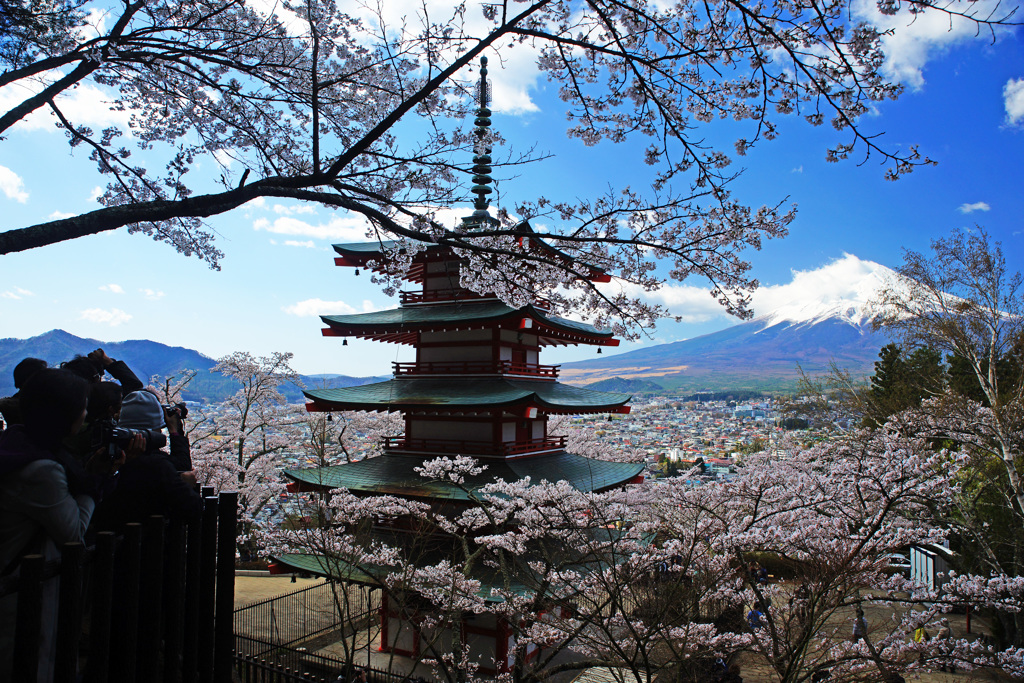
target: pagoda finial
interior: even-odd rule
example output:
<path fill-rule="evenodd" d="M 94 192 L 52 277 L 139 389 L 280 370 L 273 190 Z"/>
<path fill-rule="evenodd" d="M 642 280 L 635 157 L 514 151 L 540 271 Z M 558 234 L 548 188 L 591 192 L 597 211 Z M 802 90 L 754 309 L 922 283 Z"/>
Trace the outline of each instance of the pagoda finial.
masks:
<path fill-rule="evenodd" d="M 473 186 L 470 191 L 477 195 L 474 204 L 475 210 L 471 218 L 474 222 L 480 223 L 492 220 L 488 212 L 489 202 L 487 195 L 491 194 L 491 151 L 488 130 L 491 125 L 489 104 L 490 100 L 490 85 L 487 79 L 487 57 L 481 56 L 480 80 L 477 93 L 478 107 L 475 120 L 476 125 L 473 164 Z"/>

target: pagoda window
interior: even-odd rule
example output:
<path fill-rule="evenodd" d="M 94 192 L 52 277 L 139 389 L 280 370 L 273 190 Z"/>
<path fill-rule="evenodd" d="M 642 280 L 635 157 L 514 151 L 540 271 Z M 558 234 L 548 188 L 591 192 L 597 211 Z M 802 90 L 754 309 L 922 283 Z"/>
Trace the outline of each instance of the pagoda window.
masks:
<path fill-rule="evenodd" d="M 456 277 L 458 276 L 459 266 L 457 262 L 445 261 L 430 261 L 425 264 L 427 275 L 435 275 L 439 273 L 451 274 Z"/>
<path fill-rule="evenodd" d="M 454 341 L 470 341 L 491 342 L 491 330 L 483 329 L 475 330 L 447 331 L 425 331 L 421 333 L 420 344 L 440 343 Z"/>
<path fill-rule="evenodd" d="M 423 363 L 436 363 L 472 361 L 487 362 L 491 361 L 491 348 L 481 345 L 474 346 L 444 347 L 431 347 L 419 349 L 418 362 Z"/>
<path fill-rule="evenodd" d="M 537 348 L 539 344 L 538 337 L 536 334 L 525 333 L 521 331 L 503 329 L 500 336 L 502 342 L 510 343 L 516 346 L 521 346 Z"/>
<path fill-rule="evenodd" d="M 424 282 L 424 291 L 449 290 L 459 288 L 459 277 L 457 272 L 453 273 L 445 273 L 438 276 L 428 276 Z"/>

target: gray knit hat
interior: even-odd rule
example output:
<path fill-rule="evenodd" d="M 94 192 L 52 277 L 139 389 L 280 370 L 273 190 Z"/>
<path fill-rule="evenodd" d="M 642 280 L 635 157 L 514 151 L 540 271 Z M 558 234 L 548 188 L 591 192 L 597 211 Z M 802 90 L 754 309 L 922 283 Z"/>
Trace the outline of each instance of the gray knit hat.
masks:
<path fill-rule="evenodd" d="M 136 429 L 158 429 L 165 426 L 164 410 L 158 398 L 148 391 L 136 391 L 129 394 L 123 399 L 118 426 L 123 428 Z"/>

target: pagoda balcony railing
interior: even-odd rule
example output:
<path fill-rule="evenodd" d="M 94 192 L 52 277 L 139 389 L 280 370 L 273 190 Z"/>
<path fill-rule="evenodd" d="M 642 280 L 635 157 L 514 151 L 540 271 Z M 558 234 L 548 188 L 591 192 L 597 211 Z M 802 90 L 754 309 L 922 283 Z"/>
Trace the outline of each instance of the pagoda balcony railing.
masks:
<path fill-rule="evenodd" d="M 396 362 L 392 363 L 395 376 L 436 375 L 489 375 L 494 374 L 524 376 L 548 379 L 557 379 L 560 365 L 545 365 L 525 363 L 517 363 L 510 361 L 444 361 L 442 362 L 418 362 L 402 363 Z"/>
<path fill-rule="evenodd" d="M 524 441 L 504 442 L 440 439 L 411 439 L 404 436 L 384 437 L 383 444 L 386 450 L 393 451 L 454 454 L 471 456 L 475 455 L 501 457 L 511 456 L 536 452 L 564 449 L 566 445 L 566 436 L 552 436 Z"/>
<path fill-rule="evenodd" d="M 492 294 L 482 295 L 467 289 L 461 288 L 446 288 L 439 289 L 412 291 L 404 291 L 400 292 L 400 304 L 413 304 L 435 302 L 440 301 L 493 299 L 497 298 Z"/>
<path fill-rule="evenodd" d="M 443 301 L 495 300 L 498 298 L 493 294 L 480 294 L 464 288 L 446 288 L 440 289 L 409 291 L 399 292 L 400 304 L 412 304 L 431 303 Z M 551 309 L 551 301 L 537 296 L 534 300 L 534 305 L 543 309 Z"/>

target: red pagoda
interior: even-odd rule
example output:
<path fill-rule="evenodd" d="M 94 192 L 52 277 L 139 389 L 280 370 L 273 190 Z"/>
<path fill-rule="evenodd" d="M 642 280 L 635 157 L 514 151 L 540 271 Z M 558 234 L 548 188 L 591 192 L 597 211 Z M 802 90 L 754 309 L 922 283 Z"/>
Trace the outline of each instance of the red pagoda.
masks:
<path fill-rule="evenodd" d="M 640 478 L 643 464 L 594 460 L 565 450 L 565 437 L 548 432 L 548 416 L 563 414 L 627 413 L 629 395 L 577 388 L 558 382 L 558 366 L 540 364 L 540 350 L 547 346 L 577 345 L 618 346 L 610 332 L 552 315 L 542 299 L 516 310 L 491 294 L 474 292 L 460 286 L 460 270 L 465 264 L 450 248 L 434 245 L 416 253 L 406 279 L 416 287 L 400 293 L 399 308 L 363 314 L 322 316 L 324 336 L 360 338 L 413 346 L 416 352 L 414 363 L 395 363 L 392 380 L 354 387 L 305 391 L 308 411 L 386 411 L 403 413 L 405 424 L 404 434 L 386 439 L 382 456 L 330 467 L 285 471 L 295 490 L 344 488 L 357 495 L 387 494 L 453 506 L 472 504 L 466 492 L 496 480 L 567 481 L 580 491 L 597 492 L 619 487 Z M 428 460 L 459 455 L 472 457 L 488 467 L 461 487 L 426 480 L 414 470 Z M 475 635 L 482 661 L 481 671 L 495 673 L 509 669 L 509 631 L 499 620 L 489 625 L 476 624 Z M 397 610 L 382 606 L 380 650 L 415 656 L 420 654 L 414 625 L 397 623 Z M 334 244 L 339 267 L 375 269 L 397 243 Z M 464 221 L 471 226 L 494 222 L 487 212 L 491 169 L 488 149 L 479 149 L 474 161 L 475 213 Z M 481 70 L 481 94 L 476 123 L 479 136 L 490 125 L 485 66 Z M 277 560 L 298 570 L 325 573 L 314 557 L 283 556 Z M 550 249 L 535 237 L 529 237 L 539 248 Z M 607 279 L 595 269 L 593 280 Z"/>

